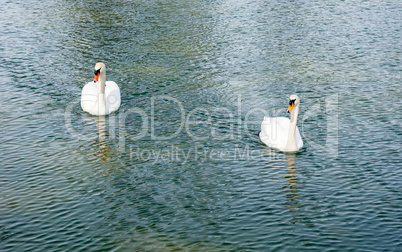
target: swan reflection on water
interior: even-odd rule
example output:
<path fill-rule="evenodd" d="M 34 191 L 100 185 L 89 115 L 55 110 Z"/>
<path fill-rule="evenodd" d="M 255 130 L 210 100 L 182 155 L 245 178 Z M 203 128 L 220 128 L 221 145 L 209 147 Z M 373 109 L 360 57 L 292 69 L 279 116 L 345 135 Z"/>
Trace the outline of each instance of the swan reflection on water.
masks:
<path fill-rule="evenodd" d="M 287 189 L 286 193 L 287 203 L 288 206 L 292 212 L 292 216 L 294 220 L 290 223 L 294 224 L 300 221 L 297 217 L 298 217 L 298 212 L 300 209 L 301 204 L 299 200 L 297 199 L 299 196 L 297 190 L 301 187 L 297 184 L 299 180 L 296 175 L 297 171 L 296 166 L 296 153 L 287 153 L 286 156 L 287 170 L 287 174 L 285 177 L 287 180 L 286 186 L 282 187 Z"/>
<path fill-rule="evenodd" d="M 105 116 L 97 116 L 99 117 L 94 117 L 96 124 L 98 136 L 98 141 L 97 145 L 99 149 L 98 150 L 96 155 L 102 159 L 104 161 L 108 160 L 109 154 L 109 149 L 107 145 L 107 141 L 106 120 Z"/>

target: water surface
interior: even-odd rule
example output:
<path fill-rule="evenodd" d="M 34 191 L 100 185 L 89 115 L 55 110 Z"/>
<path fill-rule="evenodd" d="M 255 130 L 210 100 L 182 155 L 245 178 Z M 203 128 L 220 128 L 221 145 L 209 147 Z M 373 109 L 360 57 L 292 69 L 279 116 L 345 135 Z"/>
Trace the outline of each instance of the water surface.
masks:
<path fill-rule="evenodd" d="M 90 250 L 124 251 L 141 250 L 202 250 L 211 251 L 234 250 L 343 250 L 402 250 L 402 214 L 402 162 L 401 64 L 402 4 L 398 1 L 237 1 L 31 1 L 2 1 L 0 11 L 0 89 L 1 95 L 0 154 L 0 251 Z M 288 96 L 296 92 L 302 100 L 298 124 L 306 147 L 296 154 L 284 154 L 269 149 L 255 136 L 264 115 L 285 116 Z M 107 66 L 107 79 L 116 81 L 121 88 L 122 106 L 117 113 L 103 118 L 90 116 L 82 111 L 79 104 L 82 86 L 93 79 L 93 65 L 102 60 Z"/>

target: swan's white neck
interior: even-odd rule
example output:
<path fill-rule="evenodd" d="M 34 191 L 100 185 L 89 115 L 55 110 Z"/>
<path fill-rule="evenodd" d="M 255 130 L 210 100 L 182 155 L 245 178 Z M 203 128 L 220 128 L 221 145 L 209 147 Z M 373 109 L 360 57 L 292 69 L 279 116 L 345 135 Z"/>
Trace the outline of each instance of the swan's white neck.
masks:
<path fill-rule="evenodd" d="M 292 109 L 291 114 L 289 130 L 288 135 L 288 141 L 286 147 L 286 151 L 297 151 L 296 138 L 296 127 L 297 119 L 299 111 L 299 107 L 298 105 L 294 105 L 296 106 Z"/>
<path fill-rule="evenodd" d="M 99 76 L 99 78 L 98 83 L 99 81 L 98 90 L 98 94 L 105 94 L 105 88 L 106 76 L 105 72 L 101 72 Z"/>
<path fill-rule="evenodd" d="M 105 93 L 105 88 L 106 76 L 105 72 L 101 72 L 99 77 L 98 86 L 98 103 L 99 115 L 105 115 L 106 113 Z"/>

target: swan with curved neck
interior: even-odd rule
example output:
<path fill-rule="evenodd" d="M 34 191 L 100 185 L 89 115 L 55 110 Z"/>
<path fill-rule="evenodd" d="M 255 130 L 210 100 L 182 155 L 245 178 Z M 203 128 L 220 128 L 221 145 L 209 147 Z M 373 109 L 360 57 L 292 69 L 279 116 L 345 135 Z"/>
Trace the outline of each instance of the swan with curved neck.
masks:
<path fill-rule="evenodd" d="M 300 135 L 299 131 L 296 125 L 299 111 L 300 98 L 296 95 L 291 95 L 287 112 L 291 114 L 290 119 L 283 117 L 265 117 L 261 125 L 261 131 L 259 135 L 262 142 L 268 146 L 285 152 L 295 152 L 303 147 L 303 142 Z"/>
<path fill-rule="evenodd" d="M 95 66 L 94 72 L 95 76 L 92 82 L 87 83 L 82 90 L 81 101 L 81 106 L 83 110 L 93 115 L 106 115 L 111 113 L 117 110 L 120 106 L 121 101 L 120 94 L 120 90 L 116 83 L 112 81 L 106 81 L 106 67 L 104 63 L 98 62 Z"/>

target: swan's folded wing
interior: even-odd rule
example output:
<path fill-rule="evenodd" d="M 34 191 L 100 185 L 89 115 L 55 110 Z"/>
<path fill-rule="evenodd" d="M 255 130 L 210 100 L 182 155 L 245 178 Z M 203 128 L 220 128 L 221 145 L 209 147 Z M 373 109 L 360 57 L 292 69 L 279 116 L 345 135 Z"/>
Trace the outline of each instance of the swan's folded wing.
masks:
<path fill-rule="evenodd" d="M 93 82 L 89 82 L 83 87 L 81 97 L 81 106 L 83 110 L 87 112 L 91 112 L 92 109 L 97 101 L 97 87 L 95 83 Z"/>
<path fill-rule="evenodd" d="M 296 137 L 295 135 L 296 139 L 296 145 L 297 149 L 299 149 L 303 147 L 303 143 L 300 133 L 298 129 L 298 127 L 296 127 Z"/>
<path fill-rule="evenodd" d="M 120 90 L 118 86 L 115 82 L 111 81 L 106 81 L 105 88 L 105 93 L 106 105 L 108 113 L 110 113 L 115 111 L 119 108 L 121 103 L 121 99 Z"/>
<path fill-rule="evenodd" d="M 288 118 L 282 117 L 265 117 L 261 125 L 261 129 L 260 138 L 263 143 L 272 148 L 282 150 L 286 148 L 289 127 L 290 121 Z"/>

